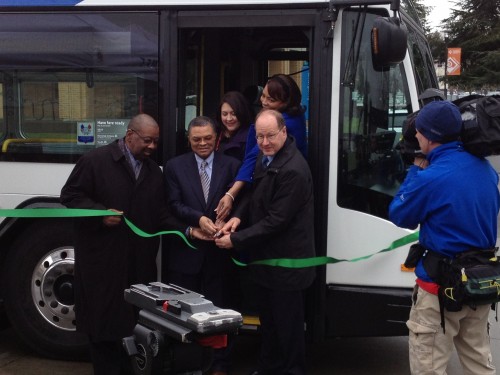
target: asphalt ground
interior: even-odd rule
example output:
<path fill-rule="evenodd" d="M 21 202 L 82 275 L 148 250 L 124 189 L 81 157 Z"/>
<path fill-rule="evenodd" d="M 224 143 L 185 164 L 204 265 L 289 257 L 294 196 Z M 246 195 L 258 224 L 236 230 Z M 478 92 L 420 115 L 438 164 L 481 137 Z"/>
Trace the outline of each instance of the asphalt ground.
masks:
<path fill-rule="evenodd" d="M 409 374 L 408 355 L 408 337 L 380 337 L 378 338 L 351 338 L 333 339 L 308 346 L 307 356 L 309 375 L 361 375 L 365 374 L 374 375 L 404 375 Z M 92 375 L 92 369 L 89 362 L 72 362 L 48 359 L 39 357 L 20 342 L 11 327 L 0 330 L 0 375 Z M 238 341 L 234 351 L 234 367 L 231 375 L 247 375 L 253 370 L 258 357 L 259 345 L 259 336 L 245 334 L 238 336 Z M 495 314 L 492 310 L 490 319 L 493 357 L 496 367 L 500 369 L 500 322 L 495 322 Z M 448 368 L 448 375 L 457 375 L 462 374 L 458 358 L 455 353 Z"/>

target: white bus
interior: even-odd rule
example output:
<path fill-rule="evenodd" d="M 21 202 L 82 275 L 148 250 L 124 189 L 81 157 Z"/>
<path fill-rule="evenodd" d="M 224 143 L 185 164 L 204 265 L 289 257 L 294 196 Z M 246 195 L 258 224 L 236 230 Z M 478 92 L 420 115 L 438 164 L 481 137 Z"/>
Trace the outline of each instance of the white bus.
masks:
<path fill-rule="evenodd" d="M 160 165 L 172 157 L 186 151 L 185 125 L 194 115 L 213 115 L 224 91 L 239 90 L 249 95 L 273 73 L 288 73 L 298 81 L 307 109 L 309 163 L 314 177 L 316 247 L 318 256 L 351 259 L 377 252 L 408 233 L 387 221 L 387 207 L 404 176 L 405 167 L 395 146 L 401 134 L 401 123 L 407 114 L 419 108 L 418 96 L 424 89 L 438 86 L 428 45 L 408 3 L 392 0 L 2 0 L 0 7 L 0 209 L 60 207 L 58 195 L 77 159 L 84 153 L 122 136 L 131 117 L 141 111 L 153 115 L 161 125 L 161 144 L 155 157 Z M 70 219 L 32 219 L 0 218 L 0 304 L 23 341 L 45 356 L 77 359 L 86 341 L 76 332 L 73 305 L 73 244 Z M 307 294 L 307 335 L 316 341 L 328 337 L 386 335 L 405 335 L 414 275 L 401 268 L 409 245 L 356 262 L 345 262 L 317 267 L 317 278 Z M 384 27 L 391 16 L 402 21 L 390 23 L 391 31 Z"/>

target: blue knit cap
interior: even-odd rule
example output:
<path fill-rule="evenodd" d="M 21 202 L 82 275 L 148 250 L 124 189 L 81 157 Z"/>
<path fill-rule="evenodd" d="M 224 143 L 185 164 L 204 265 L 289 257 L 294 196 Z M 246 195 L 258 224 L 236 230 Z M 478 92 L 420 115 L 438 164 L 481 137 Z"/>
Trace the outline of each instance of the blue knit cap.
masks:
<path fill-rule="evenodd" d="M 462 125 L 462 120 L 460 112 L 457 106 L 448 101 L 433 101 L 423 107 L 417 115 L 415 125 L 417 130 L 425 136 L 429 140 L 441 143 L 445 143 L 457 140 L 460 136 Z"/>

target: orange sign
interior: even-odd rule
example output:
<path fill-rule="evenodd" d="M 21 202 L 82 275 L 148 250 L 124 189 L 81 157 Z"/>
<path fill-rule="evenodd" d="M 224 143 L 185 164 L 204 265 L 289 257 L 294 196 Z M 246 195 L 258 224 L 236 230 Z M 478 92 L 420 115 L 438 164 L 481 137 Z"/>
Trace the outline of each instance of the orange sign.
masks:
<path fill-rule="evenodd" d="M 447 67 L 447 75 L 460 75 L 461 73 L 461 48 L 448 48 Z"/>

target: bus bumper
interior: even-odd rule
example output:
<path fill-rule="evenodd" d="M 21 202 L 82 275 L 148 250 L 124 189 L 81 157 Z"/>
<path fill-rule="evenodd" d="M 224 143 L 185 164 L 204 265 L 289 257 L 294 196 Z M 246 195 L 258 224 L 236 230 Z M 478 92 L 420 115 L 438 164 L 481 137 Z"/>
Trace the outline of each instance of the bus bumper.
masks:
<path fill-rule="evenodd" d="M 326 315 L 326 337 L 356 337 L 379 336 L 397 336 L 408 335 L 406 324 L 411 306 L 412 288 L 391 288 L 335 285 L 329 284 L 327 288 Z"/>

